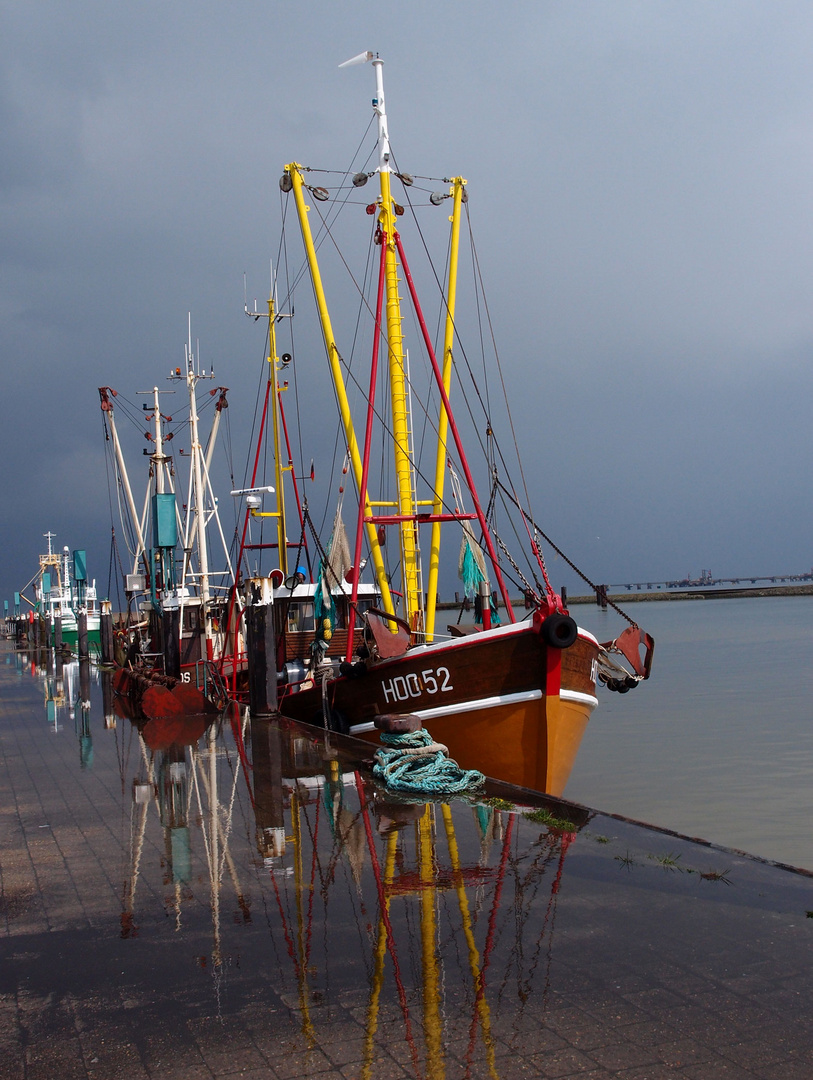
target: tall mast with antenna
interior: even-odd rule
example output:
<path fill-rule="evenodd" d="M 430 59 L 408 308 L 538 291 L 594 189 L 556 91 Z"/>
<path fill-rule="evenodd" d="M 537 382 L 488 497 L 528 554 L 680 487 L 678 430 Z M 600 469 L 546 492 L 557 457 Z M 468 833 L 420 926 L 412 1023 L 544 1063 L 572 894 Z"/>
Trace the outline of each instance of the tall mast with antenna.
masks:
<path fill-rule="evenodd" d="M 201 601 L 204 637 L 206 644 L 207 659 L 212 659 L 212 637 L 208 553 L 206 537 L 205 502 L 206 494 L 202 472 L 201 461 L 203 450 L 199 439 L 198 420 L 195 390 L 198 376 L 196 371 L 194 354 L 191 337 L 191 313 L 188 315 L 188 342 L 186 348 L 186 380 L 189 393 L 192 468 L 195 523 L 197 537 L 200 580 L 199 592 Z"/>
<path fill-rule="evenodd" d="M 408 386 L 398 283 L 398 267 L 396 255 L 396 216 L 391 191 L 390 148 L 383 82 L 383 60 L 377 56 L 372 59 L 376 81 L 376 96 L 372 101 L 378 124 L 378 167 L 380 187 L 379 211 L 380 241 L 386 245 L 385 260 L 386 319 L 395 468 L 402 563 L 402 578 L 406 618 L 414 631 L 423 631 L 423 599 L 420 580 L 418 529 L 415 518 L 414 469 L 411 453 L 411 420 L 409 406 Z"/>

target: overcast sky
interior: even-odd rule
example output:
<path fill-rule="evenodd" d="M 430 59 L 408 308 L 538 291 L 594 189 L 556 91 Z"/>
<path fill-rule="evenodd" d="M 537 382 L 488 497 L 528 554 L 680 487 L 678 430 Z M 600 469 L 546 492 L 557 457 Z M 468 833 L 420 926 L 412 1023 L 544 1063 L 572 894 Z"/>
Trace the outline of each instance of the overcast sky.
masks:
<path fill-rule="evenodd" d="M 813 214 L 813 8 L 807 3 L 567 0 L 501 3 L 240 2 L 110 3 L 0 2 L 0 346 L 4 379 L 0 530 L 0 599 L 9 598 L 33 575 L 47 530 L 63 545 L 87 548 L 90 572 L 106 595 L 111 524 L 97 386 L 110 384 L 133 401 L 182 360 L 188 310 L 203 358 L 230 389 L 230 431 L 238 472 L 247 453 L 263 333 L 242 315 L 244 271 L 251 296 L 267 294 L 268 264 L 279 248 L 279 174 L 286 161 L 343 169 L 370 117 L 371 68 L 337 69 L 340 62 L 368 47 L 384 57 L 390 127 L 400 165 L 415 174 L 465 175 L 500 351 L 516 401 L 515 419 L 530 467 L 533 505 L 549 532 L 596 581 L 661 580 L 710 569 L 717 575 L 805 571 L 811 568 L 811 402 L 813 398 Z"/>

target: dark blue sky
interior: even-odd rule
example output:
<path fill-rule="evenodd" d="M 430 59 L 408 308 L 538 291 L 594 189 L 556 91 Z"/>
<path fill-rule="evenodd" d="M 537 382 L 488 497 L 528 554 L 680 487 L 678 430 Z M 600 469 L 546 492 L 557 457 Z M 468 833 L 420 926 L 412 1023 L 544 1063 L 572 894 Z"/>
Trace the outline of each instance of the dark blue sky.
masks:
<path fill-rule="evenodd" d="M 206 363 L 231 390 L 231 438 L 238 474 L 247 451 L 263 347 L 261 332 L 242 315 L 244 271 L 251 296 L 267 293 L 268 261 L 278 250 L 279 173 L 287 160 L 328 168 L 344 168 L 370 116 L 371 69 L 338 70 L 338 63 L 368 47 L 384 56 L 392 140 L 402 168 L 425 175 L 466 175 L 489 302 L 529 472 L 533 506 L 551 535 L 597 580 L 664 579 L 710 569 L 721 576 L 811 569 L 811 436 L 813 88 L 809 78 L 813 9 L 802 3 L 585 2 L 393 4 L 147 3 L 126 7 L 82 0 L 71 3 L 0 3 L 0 341 L 5 387 L 0 528 L 0 599 L 10 597 L 34 574 L 44 532 L 88 551 L 90 572 L 107 592 L 110 517 L 97 386 L 111 385 L 133 400 L 182 361 L 188 310 Z M 324 362 L 315 348 L 310 388 L 317 408 L 325 401 Z"/>

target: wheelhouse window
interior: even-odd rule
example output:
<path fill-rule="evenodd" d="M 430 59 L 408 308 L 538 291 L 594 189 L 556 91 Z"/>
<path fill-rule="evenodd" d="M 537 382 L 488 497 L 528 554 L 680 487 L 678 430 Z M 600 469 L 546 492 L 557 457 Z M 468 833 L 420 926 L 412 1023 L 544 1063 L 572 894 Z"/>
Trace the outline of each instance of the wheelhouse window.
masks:
<path fill-rule="evenodd" d="M 288 606 L 287 617 L 287 631 L 294 632 L 313 631 L 315 627 L 314 612 L 314 603 L 310 601 L 291 601 Z"/>

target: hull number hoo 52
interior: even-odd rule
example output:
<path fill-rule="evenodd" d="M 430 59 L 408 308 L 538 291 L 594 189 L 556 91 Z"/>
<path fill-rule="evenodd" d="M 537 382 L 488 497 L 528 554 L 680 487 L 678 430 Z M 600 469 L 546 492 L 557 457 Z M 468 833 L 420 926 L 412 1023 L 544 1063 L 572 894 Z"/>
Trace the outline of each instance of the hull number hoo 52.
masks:
<path fill-rule="evenodd" d="M 382 681 L 382 687 L 385 703 L 392 703 L 421 697 L 424 693 L 433 694 L 451 691 L 453 687 L 449 670 L 444 666 L 436 669 L 428 669 L 419 673 L 410 673 L 404 676 L 396 676 L 386 681 Z"/>

